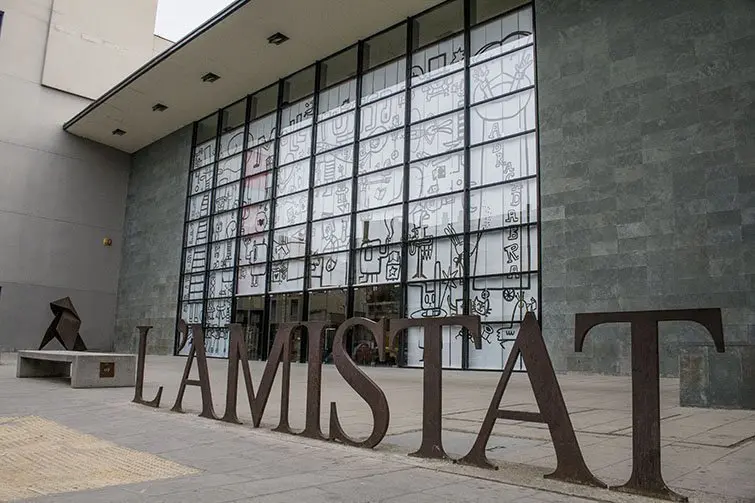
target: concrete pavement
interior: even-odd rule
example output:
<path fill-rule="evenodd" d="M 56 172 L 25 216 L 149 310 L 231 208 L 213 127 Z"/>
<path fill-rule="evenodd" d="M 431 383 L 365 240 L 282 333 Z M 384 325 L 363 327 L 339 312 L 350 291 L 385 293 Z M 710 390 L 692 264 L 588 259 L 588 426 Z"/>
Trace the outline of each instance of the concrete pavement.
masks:
<path fill-rule="evenodd" d="M 382 445 L 372 451 L 271 432 L 278 419 L 280 383 L 274 385 L 261 428 L 253 429 L 242 382 L 239 389 L 239 417 L 247 424 L 237 426 L 196 417 L 202 407 L 198 388 L 188 387 L 184 404 L 185 414 L 170 413 L 186 359 L 148 356 L 144 398 L 151 399 L 159 384 L 165 387 L 161 410 L 132 404 L 133 389 L 71 389 L 65 381 L 53 379 L 15 379 L 15 356 L 5 354 L 0 365 L 0 501 L 20 483 L 5 474 L 10 454 L 42 438 L 39 433 L 18 430 L 18 424 L 60 427 L 75 446 L 75 434 L 83 435 L 80 445 L 103 442 L 97 449 L 67 448 L 56 451 L 64 458 L 46 461 L 63 466 L 73 455 L 98 459 L 100 488 L 79 484 L 83 491 L 71 492 L 71 482 L 56 495 L 52 482 L 37 491 L 36 502 L 138 501 L 273 502 L 426 502 L 592 501 L 643 502 L 655 500 L 542 479 L 556 464 L 546 425 L 498 420 L 488 447 L 488 457 L 501 467 L 492 471 L 408 457 L 420 444 L 422 389 L 421 370 L 385 368 L 365 369 L 386 393 L 391 410 L 391 424 Z M 696 501 L 755 502 L 755 412 L 681 408 L 678 403 L 678 379 L 661 380 L 663 477 L 672 488 Z M 625 482 L 631 471 L 631 398 L 629 377 L 559 375 L 559 381 L 587 464 L 597 476 L 613 486 Z M 500 375 L 496 372 L 443 372 L 444 445 L 449 455 L 462 455 L 471 447 Z M 322 426 L 327 430 L 329 403 L 336 399 L 342 425 L 351 436 L 366 436 L 372 427 L 369 409 L 331 365 L 323 367 Z M 292 365 L 290 422 L 293 429 L 303 429 L 306 365 Z M 502 402 L 507 409 L 536 410 L 526 375 L 514 375 Z M 222 416 L 225 398 L 226 361 L 209 360 L 215 411 Z M 120 465 L 110 468 L 108 459 L 123 459 L 126 452 L 134 458 L 132 471 Z M 258 386 L 264 362 L 252 362 L 253 383 Z M 3 427 L 18 438 L 32 440 L 3 443 Z M 87 467 L 66 474 L 86 478 Z M 160 474 L 160 480 L 150 480 L 150 473 Z M 38 418 L 33 421 L 13 419 L 31 416 Z"/>

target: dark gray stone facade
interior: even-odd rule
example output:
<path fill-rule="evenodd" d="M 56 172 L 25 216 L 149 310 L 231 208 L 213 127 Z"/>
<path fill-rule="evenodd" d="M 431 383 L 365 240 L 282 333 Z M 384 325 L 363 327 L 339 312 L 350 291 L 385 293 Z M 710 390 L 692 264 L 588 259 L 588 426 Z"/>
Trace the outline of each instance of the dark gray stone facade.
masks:
<path fill-rule="evenodd" d="M 128 190 L 122 266 L 119 279 L 115 339 L 115 351 L 135 351 L 138 343 L 136 325 L 153 325 L 148 342 L 148 353 L 173 354 L 176 317 L 188 171 L 191 154 L 192 127 L 188 126 L 170 135 L 134 154 Z"/>
<path fill-rule="evenodd" d="M 541 172 L 543 327 L 557 370 L 623 374 L 630 373 L 629 326 L 603 326 L 589 332 L 584 353 L 574 353 L 574 314 L 580 312 L 722 307 L 725 339 L 730 344 L 755 345 L 755 23 L 755 4 L 750 0 L 662 0 L 536 0 L 536 16 Z M 682 323 L 661 324 L 661 373 L 666 376 L 679 376 L 679 358 L 682 348 L 701 343 L 712 346 L 712 340 L 700 326 Z M 730 355 L 705 352 L 712 388 L 743 385 L 734 368 L 742 368 L 744 350 L 732 348 Z"/>

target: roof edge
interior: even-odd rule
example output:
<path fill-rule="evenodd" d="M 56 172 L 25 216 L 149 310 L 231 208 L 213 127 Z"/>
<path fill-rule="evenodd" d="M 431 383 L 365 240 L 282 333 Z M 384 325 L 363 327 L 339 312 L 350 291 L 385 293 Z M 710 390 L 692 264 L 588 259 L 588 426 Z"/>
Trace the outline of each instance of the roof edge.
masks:
<path fill-rule="evenodd" d="M 67 131 L 71 127 L 110 98 L 176 52 L 184 47 L 217 24 L 224 20 L 252 0 L 237 0 L 206 21 L 194 30 L 156 57 L 151 59 L 90 104 L 75 116 L 63 124 L 63 129 Z"/>

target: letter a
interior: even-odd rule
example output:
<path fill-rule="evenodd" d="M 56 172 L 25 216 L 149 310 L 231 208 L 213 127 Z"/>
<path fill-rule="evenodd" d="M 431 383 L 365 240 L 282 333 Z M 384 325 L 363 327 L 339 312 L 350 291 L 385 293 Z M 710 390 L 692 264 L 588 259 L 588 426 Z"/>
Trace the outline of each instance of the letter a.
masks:
<path fill-rule="evenodd" d="M 192 346 L 188 356 L 175 404 L 171 410 L 175 412 L 183 413 L 182 402 L 187 385 L 197 386 L 201 388 L 202 404 L 202 410 L 200 417 L 212 419 L 217 419 L 213 408 L 210 384 L 205 347 L 204 334 L 201 325 L 191 325 L 191 330 L 193 335 Z M 191 368 L 196 355 L 199 378 L 198 380 L 189 380 Z M 186 324 L 182 322 L 178 327 L 183 327 L 185 331 Z"/>
<path fill-rule="evenodd" d="M 549 429 L 556 453 L 557 463 L 556 470 L 545 477 L 569 482 L 599 487 L 607 487 L 604 483 L 597 479 L 587 468 L 576 438 L 537 319 L 533 313 L 528 312 L 523 321 L 475 443 L 470 451 L 458 463 L 488 468 L 494 468 L 485 455 L 486 447 L 496 419 L 507 419 L 548 424 Z M 522 354 L 540 413 L 503 410 L 499 410 L 500 403 L 519 354 Z"/>

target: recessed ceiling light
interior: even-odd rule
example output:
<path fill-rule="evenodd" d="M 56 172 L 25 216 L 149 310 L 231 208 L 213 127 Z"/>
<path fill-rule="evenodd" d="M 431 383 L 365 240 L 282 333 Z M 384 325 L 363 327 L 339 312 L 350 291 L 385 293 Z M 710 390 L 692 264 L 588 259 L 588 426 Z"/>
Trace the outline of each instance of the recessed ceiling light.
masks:
<path fill-rule="evenodd" d="M 208 73 L 202 76 L 202 81 L 212 83 L 220 79 L 220 76 L 211 72 L 208 72 Z"/>
<path fill-rule="evenodd" d="M 162 112 L 168 109 L 168 106 L 165 105 L 161 103 L 156 103 L 152 108 L 153 111 L 156 112 Z"/>
<path fill-rule="evenodd" d="M 126 131 L 123 130 L 118 128 L 112 131 L 112 134 L 118 136 L 122 136 L 126 134 Z"/>
<path fill-rule="evenodd" d="M 276 45 L 280 45 L 286 41 L 290 38 L 286 36 L 279 32 L 276 32 L 276 33 L 268 37 L 268 43 Z"/>

